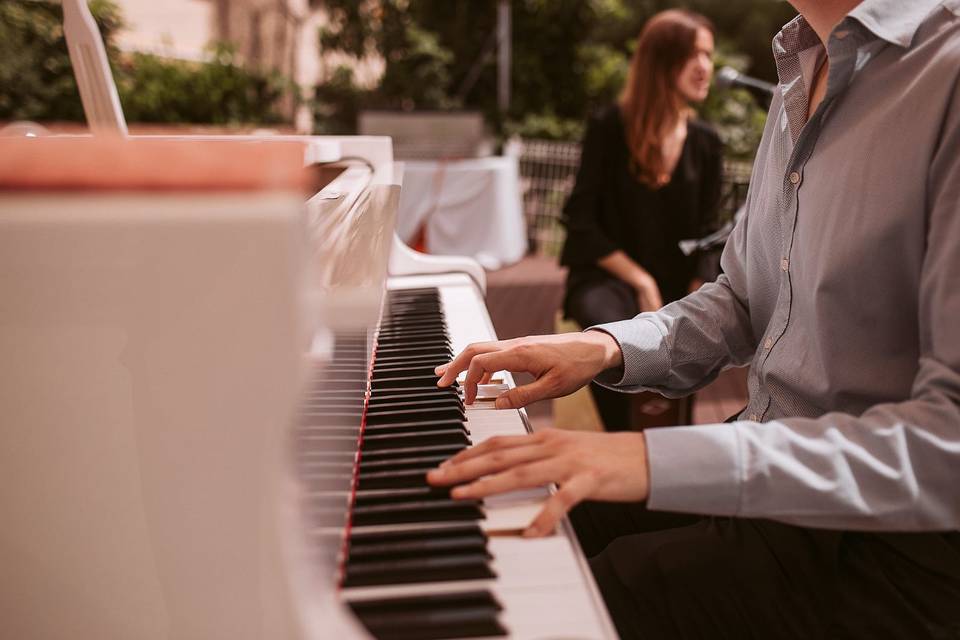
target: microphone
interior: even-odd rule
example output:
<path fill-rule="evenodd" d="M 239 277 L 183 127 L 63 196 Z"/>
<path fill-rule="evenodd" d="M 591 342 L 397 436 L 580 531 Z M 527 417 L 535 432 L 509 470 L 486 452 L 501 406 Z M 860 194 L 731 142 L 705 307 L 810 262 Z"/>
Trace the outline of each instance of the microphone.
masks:
<path fill-rule="evenodd" d="M 715 82 L 717 87 L 723 89 L 734 87 L 742 88 L 761 93 L 768 98 L 772 96 L 775 89 L 774 85 L 765 81 L 745 75 L 733 68 L 728 66 L 724 66 L 715 73 Z"/>

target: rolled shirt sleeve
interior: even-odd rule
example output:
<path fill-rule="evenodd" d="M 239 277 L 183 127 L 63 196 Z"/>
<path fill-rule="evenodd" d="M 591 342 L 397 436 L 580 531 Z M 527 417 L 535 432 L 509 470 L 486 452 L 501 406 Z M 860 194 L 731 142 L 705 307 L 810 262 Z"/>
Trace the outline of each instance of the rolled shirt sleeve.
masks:
<path fill-rule="evenodd" d="M 724 367 L 746 365 L 757 349 L 747 303 L 745 263 L 747 216 L 743 216 L 735 227 L 725 247 L 721 261 L 724 271 L 715 282 L 707 283 L 695 292 L 655 312 L 641 313 L 633 319 L 593 326 L 586 329 L 603 331 L 612 336 L 620 345 L 623 356 L 623 369 L 605 372 L 596 379 L 602 385 L 622 391 L 654 390 L 668 397 L 680 397 L 693 392 L 711 382 Z M 748 207 L 751 199 L 748 193 Z"/>

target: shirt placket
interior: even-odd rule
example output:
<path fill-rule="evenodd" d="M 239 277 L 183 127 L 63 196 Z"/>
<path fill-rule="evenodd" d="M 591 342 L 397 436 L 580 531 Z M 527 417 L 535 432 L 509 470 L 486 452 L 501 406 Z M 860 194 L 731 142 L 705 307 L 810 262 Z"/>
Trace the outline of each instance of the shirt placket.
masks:
<path fill-rule="evenodd" d="M 781 73 L 781 78 L 790 77 L 791 82 L 782 84 L 784 92 L 784 110 L 793 144 L 782 178 L 778 207 L 781 216 L 780 235 L 781 256 L 779 262 L 780 287 L 773 314 L 760 343 L 755 363 L 757 370 L 758 392 L 747 411 L 747 417 L 754 421 L 761 421 L 767 416 L 773 399 L 765 376 L 769 369 L 768 362 L 777 344 L 789 327 L 793 297 L 790 264 L 798 218 L 800 192 L 804 176 L 804 169 L 821 131 L 823 119 L 834 99 L 850 82 L 856 48 L 852 38 L 846 45 L 842 42 L 849 32 L 838 29 L 831 38 L 828 47 L 831 64 L 828 80 L 828 89 L 822 102 L 809 120 L 804 123 L 809 105 L 806 87 L 799 80 L 798 51 L 783 60 L 783 66 L 790 69 L 790 74 Z"/>

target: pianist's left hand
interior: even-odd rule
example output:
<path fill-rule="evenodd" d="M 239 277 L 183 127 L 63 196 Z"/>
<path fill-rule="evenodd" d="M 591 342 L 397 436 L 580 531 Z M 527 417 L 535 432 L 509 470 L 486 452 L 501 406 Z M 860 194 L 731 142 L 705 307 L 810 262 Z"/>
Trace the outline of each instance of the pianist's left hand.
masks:
<path fill-rule="evenodd" d="M 588 499 L 605 501 L 638 502 L 647 499 L 649 483 L 645 441 L 642 433 L 633 432 L 613 433 L 597 433 L 545 429 L 534 434 L 519 436 L 498 436 L 459 453 L 428 474 L 427 481 L 436 486 L 458 485 L 450 492 L 453 498 L 481 498 L 495 494 L 539 486 L 553 482 L 560 487 L 547 501 L 542 511 L 523 533 L 530 538 L 551 533 L 564 515 L 579 502 Z"/>

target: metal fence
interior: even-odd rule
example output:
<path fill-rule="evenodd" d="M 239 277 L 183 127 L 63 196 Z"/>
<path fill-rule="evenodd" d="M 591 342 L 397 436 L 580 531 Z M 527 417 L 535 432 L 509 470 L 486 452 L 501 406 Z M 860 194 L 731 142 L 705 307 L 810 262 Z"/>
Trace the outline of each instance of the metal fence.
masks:
<path fill-rule="evenodd" d="M 519 154 L 520 176 L 530 252 L 551 257 L 559 256 L 565 237 L 565 230 L 560 222 L 562 209 L 574 185 L 581 149 L 579 143 L 529 139 L 522 139 L 513 152 Z M 718 227 L 731 218 L 745 199 L 751 168 L 748 163 L 734 161 L 725 163 L 721 205 L 719 213 Z"/>

